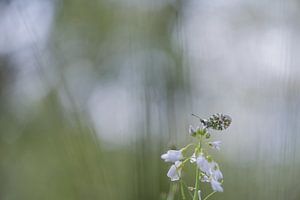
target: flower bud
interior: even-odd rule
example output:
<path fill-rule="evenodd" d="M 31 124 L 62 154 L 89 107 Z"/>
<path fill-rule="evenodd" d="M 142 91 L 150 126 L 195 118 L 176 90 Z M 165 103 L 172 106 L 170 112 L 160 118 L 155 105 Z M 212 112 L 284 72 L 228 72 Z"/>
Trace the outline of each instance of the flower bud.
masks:
<path fill-rule="evenodd" d="M 189 133 L 191 136 L 195 136 L 196 135 L 196 131 L 191 124 L 189 127 Z"/>
<path fill-rule="evenodd" d="M 205 130 L 207 129 L 202 129 L 199 127 L 197 127 L 197 134 L 203 136 L 205 135 L 207 131 Z"/>
<path fill-rule="evenodd" d="M 221 143 L 223 142 L 219 141 L 215 141 L 213 142 L 209 142 L 209 146 L 214 149 L 220 150 L 221 146 Z"/>
<path fill-rule="evenodd" d="M 211 163 L 213 160 L 211 156 L 209 154 L 206 158 L 209 163 Z"/>
<path fill-rule="evenodd" d="M 198 199 L 201 200 L 201 192 L 202 191 L 198 190 Z"/>
<path fill-rule="evenodd" d="M 205 136 L 207 140 L 208 139 L 211 137 L 211 134 L 207 132 Z"/>

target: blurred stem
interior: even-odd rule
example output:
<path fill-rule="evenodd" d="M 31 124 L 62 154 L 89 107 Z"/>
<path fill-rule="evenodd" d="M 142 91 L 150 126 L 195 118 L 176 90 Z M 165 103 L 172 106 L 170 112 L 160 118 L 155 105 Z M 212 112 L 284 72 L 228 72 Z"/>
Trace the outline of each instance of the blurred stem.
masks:
<path fill-rule="evenodd" d="M 189 195 L 190 195 L 191 198 L 193 198 L 193 194 L 192 193 L 189 189 L 187 185 L 184 180 L 181 179 L 181 183 L 184 185 L 187 190 Z"/>
<path fill-rule="evenodd" d="M 180 181 L 180 187 L 182 198 L 184 200 L 186 200 L 186 196 L 185 195 L 182 181 Z"/>
<path fill-rule="evenodd" d="M 174 200 L 174 197 L 177 190 L 177 188 L 176 184 L 172 183 L 170 183 L 170 187 L 169 192 L 167 198 L 167 200 Z"/>

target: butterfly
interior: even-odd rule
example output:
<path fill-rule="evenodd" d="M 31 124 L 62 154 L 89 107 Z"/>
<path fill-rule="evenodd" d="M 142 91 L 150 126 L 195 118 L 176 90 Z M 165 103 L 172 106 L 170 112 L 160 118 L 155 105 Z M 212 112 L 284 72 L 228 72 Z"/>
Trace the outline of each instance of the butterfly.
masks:
<path fill-rule="evenodd" d="M 221 113 L 217 113 L 211 116 L 207 119 L 203 119 L 198 116 L 194 114 L 191 114 L 194 116 L 200 119 L 200 121 L 203 125 L 204 128 L 211 128 L 215 130 L 222 130 L 227 129 L 230 125 L 232 121 L 231 117 L 228 115 L 226 115 Z"/>

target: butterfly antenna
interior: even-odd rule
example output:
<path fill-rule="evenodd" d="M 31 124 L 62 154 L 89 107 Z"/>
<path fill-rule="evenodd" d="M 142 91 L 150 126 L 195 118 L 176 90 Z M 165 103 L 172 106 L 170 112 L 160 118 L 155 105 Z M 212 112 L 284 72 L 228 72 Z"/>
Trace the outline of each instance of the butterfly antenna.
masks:
<path fill-rule="evenodd" d="M 204 120 L 199 116 L 195 114 L 192 113 L 191 115 L 195 117 L 199 118 L 199 119 L 201 123 L 205 123 L 205 120 Z"/>
<path fill-rule="evenodd" d="M 191 115 L 200 119 L 201 119 L 201 117 L 197 115 L 192 113 Z"/>

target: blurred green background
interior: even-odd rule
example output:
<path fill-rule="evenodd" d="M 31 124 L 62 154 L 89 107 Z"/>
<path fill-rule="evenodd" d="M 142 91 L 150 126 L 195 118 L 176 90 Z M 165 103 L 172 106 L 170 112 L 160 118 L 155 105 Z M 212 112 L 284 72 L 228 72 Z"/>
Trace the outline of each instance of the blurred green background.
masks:
<path fill-rule="evenodd" d="M 233 119 L 231 127 L 223 133 L 214 132 L 212 137 L 223 141 L 222 151 L 213 154 L 219 163 L 224 175 L 224 193 L 217 193 L 212 199 L 300 200 L 300 194 L 300 67 L 300 23 L 300 2 L 295 0 L 255 1 L 231 0 L 227 1 L 205 0 L 163 0 L 159 1 L 143 0 L 1 0 L 0 5 L 0 200 L 66 200 L 70 199 L 145 200 L 165 200 L 169 191 L 170 183 L 166 175 L 169 165 L 160 159 L 160 155 L 170 148 L 179 148 L 192 141 L 187 131 L 190 124 L 196 126 L 198 121 L 189 114 L 194 113 L 206 117 L 217 112 L 229 114 Z M 193 170 L 184 174 L 188 183 L 193 184 Z M 211 188 L 205 187 L 202 191 L 207 194 Z M 178 195 L 173 199 L 181 199 Z"/>

